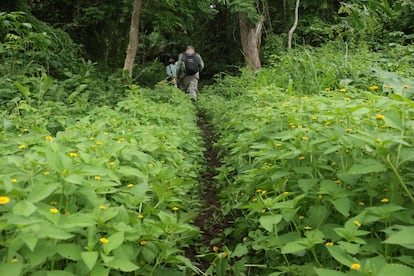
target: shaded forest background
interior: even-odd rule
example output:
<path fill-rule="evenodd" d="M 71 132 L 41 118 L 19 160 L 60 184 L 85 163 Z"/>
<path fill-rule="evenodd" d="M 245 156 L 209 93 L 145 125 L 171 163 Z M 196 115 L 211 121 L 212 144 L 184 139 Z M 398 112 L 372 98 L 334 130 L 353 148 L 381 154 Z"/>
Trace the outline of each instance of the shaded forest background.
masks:
<path fill-rule="evenodd" d="M 176 55 L 188 44 L 194 45 L 207 61 L 207 69 L 206 74 L 211 76 L 222 71 L 237 71 L 237 66 L 242 65 L 243 59 L 240 47 L 238 16 L 242 13 L 262 21 L 264 25 L 261 52 L 261 59 L 264 64 L 269 63 L 269 57 L 277 55 L 285 50 L 287 41 L 287 33 L 293 22 L 295 1 L 282 0 L 278 1 L 251 1 L 247 0 L 219 1 L 206 1 L 172 0 L 150 1 L 144 0 L 140 23 L 139 49 L 136 62 L 141 65 L 135 69 L 142 73 L 143 68 L 156 67 L 159 71 L 162 65 L 158 60 L 164 61 L 166 55 Z M 380 50 L 392 43 L 409 44 L 414 40 L 414 2 L 409 0 L 383 0 L 379 1 L 361 0 L 357 1 L 315 0 L 302 0 L 300 4 L 300 14 L 298 27 L 294 35 L 294 45 L 320 46 L 330 41 L 349 42 L 351 47 L 368 47 L 374 50 Z M 77 45 L 83 57 L 99 63 L 103 68 L 122 67 L 125 56 L 132 6 L 132 0 L 111 1 L 107 0 L 64 0 L 60 1 L 46 0 L 17 1 L 7 0 L 0 4 L 1 11 L 24 11 L 39 20 L 67 32 Z"/>

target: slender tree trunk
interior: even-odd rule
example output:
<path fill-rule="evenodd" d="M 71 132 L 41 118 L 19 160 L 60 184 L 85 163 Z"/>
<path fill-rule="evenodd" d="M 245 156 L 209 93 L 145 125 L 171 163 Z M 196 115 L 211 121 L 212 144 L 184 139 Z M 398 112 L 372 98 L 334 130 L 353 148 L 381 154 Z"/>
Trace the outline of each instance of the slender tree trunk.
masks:
<path fill-rule="evenodd" d="M 253 24 L 243 17 L 241 15 L 239 19 L 241 41 L 242 49 L 245 60 L 246 65 L 251 68 L 256 69 L 261 69 L 260 53 L 261 39 L 263 23 L 261 22 Z"/>
<path fill-rule="evenodd" d="M 124 66 L 124 70 L 128 71 L 129 76 L 132 77 L 133 68 L 138 47 L 138 42 L 139 42 L 138 38 L 139 32 L 139 22 L 142 4 L 142 0 L 134 0 L 133 10 L 131 18 L 130 33 L 129 38 L 129 42 L 127 50 L 127 54 L 125 60 Z"/>
<path fill-rule="evenodd" d="M 292 47 L 292 40 L 293 34 L 297 27 L 299 18 L 299 12 L 300 0 L 296 0 L 295 13 L 295 18 L 293 26 L 291 28 L 288 33 L 288 49 L 291 49 Z"/>

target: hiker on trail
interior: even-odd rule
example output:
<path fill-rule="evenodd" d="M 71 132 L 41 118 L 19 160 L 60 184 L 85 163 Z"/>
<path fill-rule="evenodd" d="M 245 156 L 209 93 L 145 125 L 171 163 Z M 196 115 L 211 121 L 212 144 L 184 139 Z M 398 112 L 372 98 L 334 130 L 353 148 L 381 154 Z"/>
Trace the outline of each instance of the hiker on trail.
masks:
<path fill-rule="evenodd" d="M 173 85 L 175 87 L 177 87 L 176 76 L 176 70 L 175 59 L 172 57 L 170 57 L 168 61 L 168 65 L 166 67 L 166 73 L 168 77 L 167 79 L 169 83 Z"/>
<path fill-rule="evenodd" d="M 192 101 L 196 102 L 197 98 L 198 82 L 200 78 L 200 73 L 204 68 L 204 63 L 200 55 L 195 52 L 195 48 L 192 46 L 188 46 L 185 52 L 180 55 L 177 63 L 176 70 L 176 74 L 178 82 L 178 87 L 182 90 L 190 95 Z"/>

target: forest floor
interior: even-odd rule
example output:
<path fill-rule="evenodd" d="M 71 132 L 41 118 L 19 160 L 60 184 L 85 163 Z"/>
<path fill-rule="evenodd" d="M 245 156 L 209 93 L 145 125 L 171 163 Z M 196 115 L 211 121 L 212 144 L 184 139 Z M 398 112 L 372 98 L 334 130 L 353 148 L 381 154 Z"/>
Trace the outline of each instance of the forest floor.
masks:
<path fill-rule="evenodd" d="M 204 140 L 204 144 L 205 148 L 204 155 L 207 165 L 204 173 L 201 178 L 200 197 L 201 209 L 193 224 L 200 228 L 201 238 L 199 246 L 206 248 L 211 252 L 213 246 L 212 241 L 219 238 L 224 230 L 228 225 L 228 221 L 223 216 L 221 212 L 221 206 L 218 198 L 216 181 L 214 180 L 217 173 L 216 169 L 221 166 L 220 161 L 214 148 L 214 136 L 211 127 L 208 122 L 207 118 L 199 111 L 198 116 L 197 124 L 200 130 Z M 202 258 L 198 257 L 201 252 L 197 252 L 201 249 L 196 245 L 189 247 L 186 251 L 187 257 L 191 259 L 193 263 L 198 263 L 201 270 L 206 271 L 210 266 L 210 262 Z"/>

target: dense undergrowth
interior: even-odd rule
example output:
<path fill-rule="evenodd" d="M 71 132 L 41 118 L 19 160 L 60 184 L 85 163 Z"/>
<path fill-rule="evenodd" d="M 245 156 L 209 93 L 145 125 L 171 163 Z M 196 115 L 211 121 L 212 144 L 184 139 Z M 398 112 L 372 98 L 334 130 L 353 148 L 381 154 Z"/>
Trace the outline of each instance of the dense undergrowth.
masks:
<path fill-rule="evenodd" d="M 66 34 L 51 28 L 21 13 L 0 13 L 1 35 L 0 53 L 2 60 L 0 67 L 1 103 L 3 107 L 0 117 L 1 138 L 0 179 L 0 275 L 124 275 L 130 272 L 134 275 L 171 275 L 179 271 L 199 271 L 184 255 L 184 250 L 199 237 L 199 229 L 191 224 L 199 209 L 198 190 L 198 178 L 204 166 L 202 139 L 196 125 L 196 111 L 185 95 L 173 88 L 162 84 L 153 89 L 146 89 L 124 83 L 121 73 L 105 74 L 94 64 L 78 58 L 76 47 Z"/>
<path fill-rule="evenodd" d="M 128 84 L 121 72 L 106 73 L 96 64 L 78 58 L 79 47 L 65 34 L 21 13 L 0 13 L 0 103 L 3 107 L 0 116 L 0 243 L 0 275 L 188 275 L 192 273 L 210 275 L 328 275 L 413 275 L 413 264 L 414 117 L 413 46 L 387 45 L 383 51 L 371 52 L 367 48 L 336 42 L 317 48 L 304 47 L 267 56 L 269 67 L 255 73 L 241 69 L 241 76 L 219 75 L 215 84 L 201 92 L 198 112 L 209 118 L 217 139 L 216 148 L 222 163 L 216 181 L 223 217 L 211 218 L 227 226 L 222 237 L 213 241 L 212 248 L 198 248 L 200 232 L 193 222 L 200 208 L 200 175 L 205 168 L 201 135 L 196 126 L 197 110 L 183 93 L 161 83 L 150 89 Z M 152 85 L 158 80 L 162 67 L 155 63 L 136 74 L 141 83 Z M 190 246 L 212 265 L 207 271 L 201 271 L 182 253 Z"/>
<path fill-rule="evenodd" d="M 214 242 L 227 257 L 216 261 L 216 275 L 271 275 L 389 275 L 393 274 L 410 275 L 414 272 L 412 235 L 414 231 L 413 210 L 414 104 L 407 96 L 413 95 L 411 85 L 400 81 L 412 73 L 410 69 L 376 74 L 374 69 L 385 72 L 381 65 L 380 54 L 370 54 L 371 60 L 360 60 L 361 53 L 349 57 L 353 64 L 348 68 L 341 65 L 341 56 L 334 56 L 331 49 L 303 49 L 285 56 L 273 67 L 253 75 L 247 71 L 241 78 L 227 77 L 219 81 L 217 85 L 205 90 L 206 94 L 201 99 L 201 107 L 210 119 L 218 139 L 216 146 L 223 164 L 219 169 L 218 182 L 223 213 L 231 224 L 225 231 L 222 239 Z M 383 74 L 389 74 L 398 77 L 387 79 Z M 328 67 L 334 72 L 326 76 Z M 351 70 L 357 66 L 361 70 Z"/>

